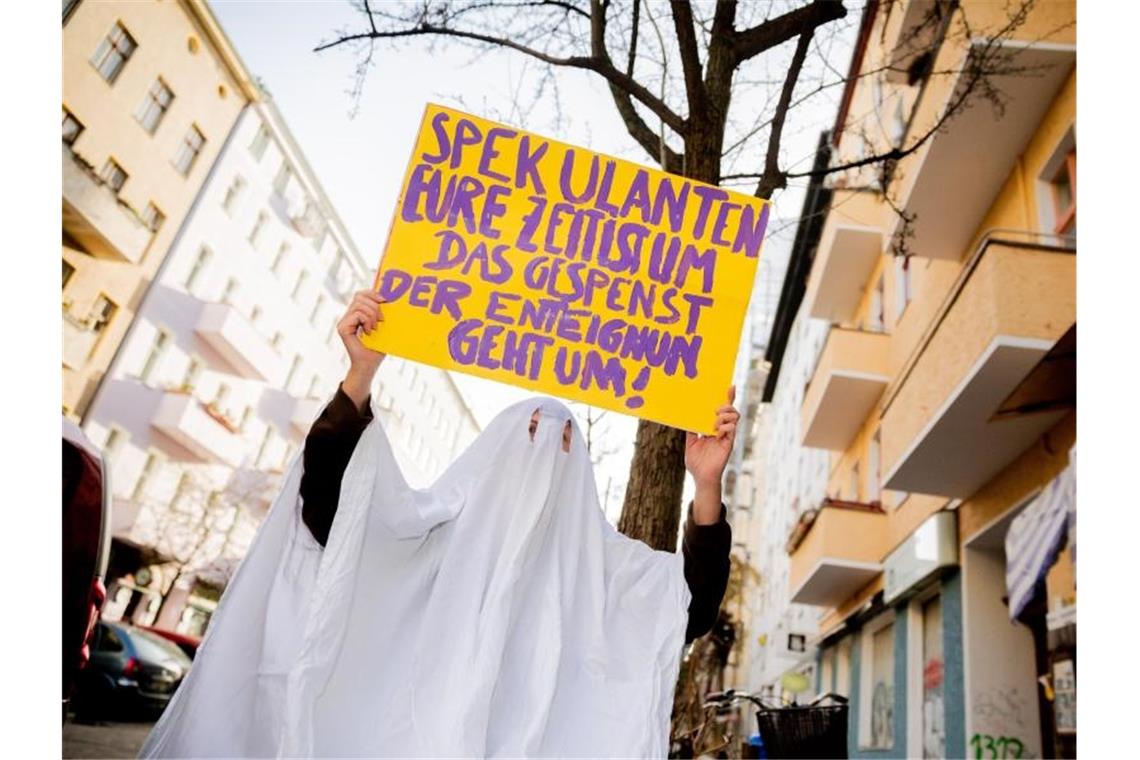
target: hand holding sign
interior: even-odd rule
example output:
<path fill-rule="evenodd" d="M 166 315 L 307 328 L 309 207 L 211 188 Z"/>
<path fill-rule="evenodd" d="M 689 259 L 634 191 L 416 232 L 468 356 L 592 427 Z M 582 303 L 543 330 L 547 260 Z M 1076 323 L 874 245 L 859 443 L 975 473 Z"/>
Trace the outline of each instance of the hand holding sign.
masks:
<path fill-rule="evenodd" d="M 608 157 L 434 105 L 427 106 L 376 282 L 390 321 L 401 328 L 364 336 L 369 348 L 706 433 L 716 432 L 707 414 L 729 383 L 769 212 L 768 202 Z"/>

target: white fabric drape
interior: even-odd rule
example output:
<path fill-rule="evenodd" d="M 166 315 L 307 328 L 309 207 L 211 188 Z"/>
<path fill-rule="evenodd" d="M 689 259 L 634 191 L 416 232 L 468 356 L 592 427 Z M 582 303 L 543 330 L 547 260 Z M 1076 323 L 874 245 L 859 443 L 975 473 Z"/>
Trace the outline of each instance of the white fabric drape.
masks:
<path fill-rule="evenodd" d="M 219 604 L 194 666 L 141 750 L 144 757 L 254 756 L 584 756 L 597 757 L 666 756 L 674 684 L 683 645 L 689 596 L 680 555 L 655 551 L 614 531 L 599 508 L 588 452 L 575 425 L 569 452 L 562 451 L 562 428 L 572 416 L 565 405 L 539 398 L 505 409 L 430 488 L 408 488 L 378 418 L 365 429 L 345 473 L 338 510 L 325 549 L 316 542 L 300 520 L 300 460 L 294 462 L 258 536 Z M 533 442 L 527 428 L 535 408 L 541 414 Z"/>

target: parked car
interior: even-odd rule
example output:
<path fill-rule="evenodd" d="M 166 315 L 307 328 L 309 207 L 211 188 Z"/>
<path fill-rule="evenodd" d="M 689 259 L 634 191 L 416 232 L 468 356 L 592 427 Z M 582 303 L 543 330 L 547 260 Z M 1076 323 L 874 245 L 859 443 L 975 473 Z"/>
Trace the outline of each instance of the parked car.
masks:
<path fill-rule="evenodd" d="M 117 622 L 99 621 L 96 626 L 91 658 L 88 666 L 81 675 L 74 703 L 77 719 L 84 720 L 106 717 L 133 718 L 156 718 L 164 709 L 191 665 L 191 659 L 175 644 L 147 630 Z"/>
<path fill-rule="evenodd" d="M 109 556 L 111 503 L 108 469 L 101 453 L 86 437 L 78 426 L 64 417 L 62 436 L 62 699 L 64 718 L 78 676 L 87 663 L 90 652 L 88 644 L 106 594 L 104 580 Z"/>
<path fill-rule="evenodd" d="M 150 626 L 136 626 L 142 629 L 162 637 L 175 644 L 193 661 L 202 639 L 199 637 Z"/>

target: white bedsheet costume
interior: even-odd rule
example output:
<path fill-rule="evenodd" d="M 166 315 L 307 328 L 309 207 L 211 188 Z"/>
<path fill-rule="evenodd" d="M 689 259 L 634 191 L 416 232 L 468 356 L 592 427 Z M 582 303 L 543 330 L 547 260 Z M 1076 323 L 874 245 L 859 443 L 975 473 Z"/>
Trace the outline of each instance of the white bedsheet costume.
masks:
<path fill-rule="evenodd" d="M 613 530 L 600 510 L 589 455 L 575 425 L 568 454 L 562 448 L 562 432 L 571 412 L 557 401 L 537 398 L 503 411 L 429 489 L 411 489 L 401 475 L 378 416 L 366 427 L 344 475 L 338 508 L 325 549 L 317 543 L 301 520 L 298 456 L 249 553 L 223 596 L 193 667 L 142 749 L 143 757 L 263 756 L 461 756 L 664 757 L 689 601 L 680 554 L 656 551 Z M 527 428 L 536 407 L 541 414 L 533 442 Z"/>

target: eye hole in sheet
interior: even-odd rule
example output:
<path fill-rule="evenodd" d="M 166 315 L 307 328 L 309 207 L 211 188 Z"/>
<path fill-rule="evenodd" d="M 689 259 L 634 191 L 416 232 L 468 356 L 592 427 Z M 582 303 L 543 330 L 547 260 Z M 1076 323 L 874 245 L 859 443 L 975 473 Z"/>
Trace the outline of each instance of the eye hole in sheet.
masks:
<path fill-rule="evenodd" d="M 572 426 L 568 419 L 563 429 L 562 442 L 562 450 L 568 453 L 570 449 L 570 444 L 572 433 Z M 531 415 L 528 430 L 529 437 L 532 443 L 536 433 L 540 415 L 538 408 Z"/>

